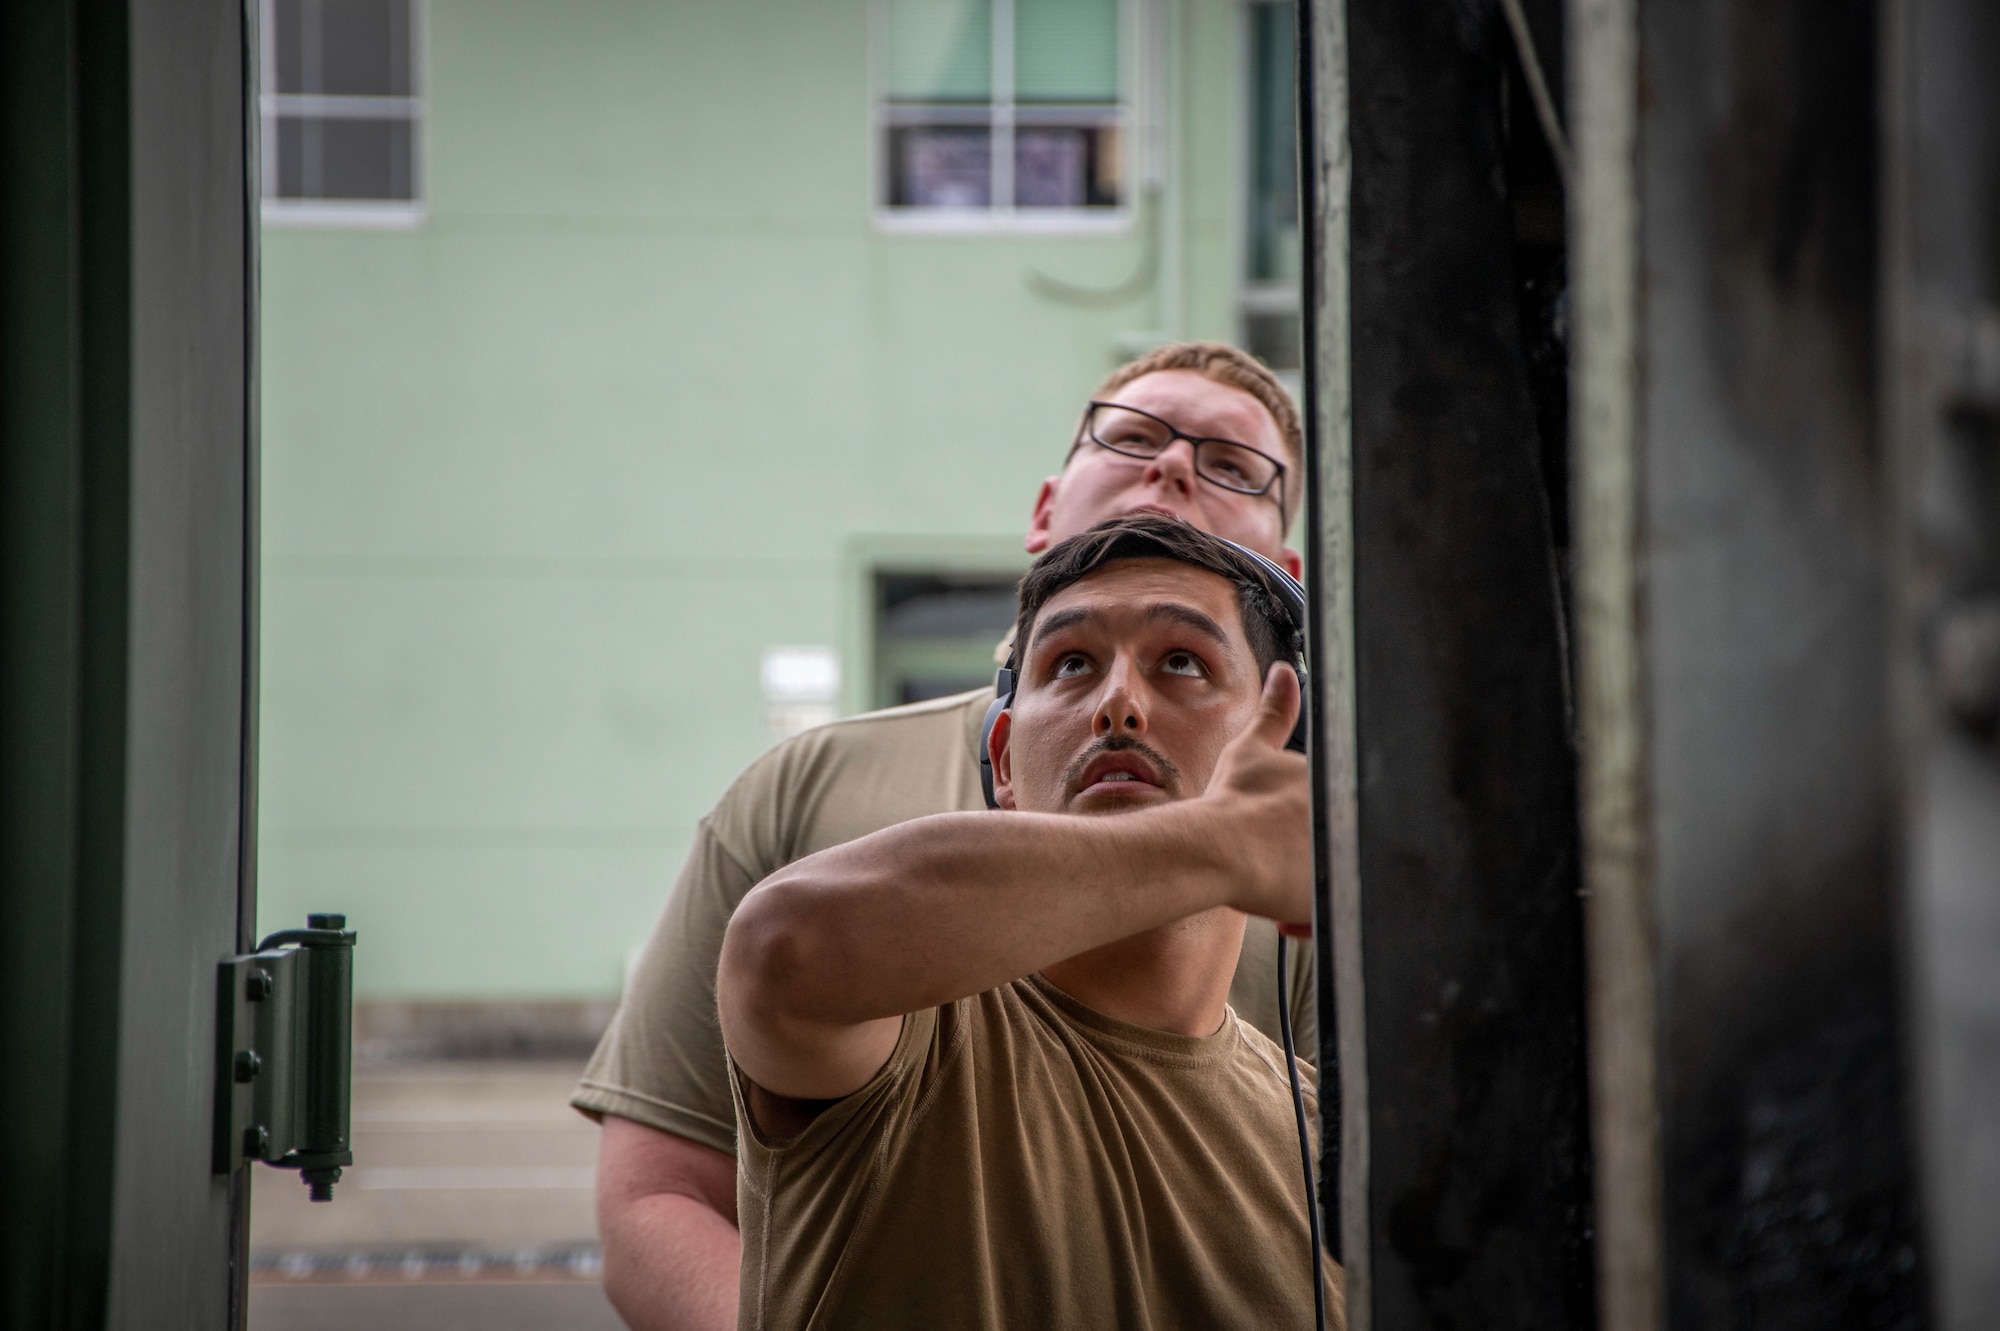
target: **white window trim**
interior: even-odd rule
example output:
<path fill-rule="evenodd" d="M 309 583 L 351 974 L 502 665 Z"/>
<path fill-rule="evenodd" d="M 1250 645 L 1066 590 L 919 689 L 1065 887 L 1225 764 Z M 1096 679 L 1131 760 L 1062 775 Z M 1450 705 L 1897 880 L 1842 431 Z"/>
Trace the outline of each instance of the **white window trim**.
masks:
<path fill-rule="evenodd" d="M 407 230 L 418 228 L 426 218 L 425 206 L 419 201 L 362 201 L 283 199 L 264 199 L 261 209 L 261 221 L 268 226 L 303 229 Z"/>
<path fill-rule="evenodd" d="M 1253 36 L 1254 12 L 1285 3 L 1289 0 L 1243 0 L 1238 21 L 1241 45 L 1239 89 L 1239 172 L 1232 209 L 1238 259 L 1239 306 L 1241 315 L 1295 312 L 1300 308 L 1300 287 L 1291 283 L 1251 277 L 1254 220 L 1249 205 L 1252 197 L 1256 170 L 1257 60 Z"/>
<path fill-rule="evenodd" d="M 310 229 L 402 230 L 418 228 L 427 215 L 425 168 L 426 152 L 428 12 L 425 0 L 410 0 L 411 95 L 407 97 L 353 97 L 271 93 L 265 90 L 266 71 L 275 70 L 277 58 L 273 0 L 259 0 L 259 114 L 260 182 L 277 174 L 277 142 L 272 130 L 278 113 L 289 110 L 331 118 L 407 119 L 411 126 L 411 200 L 349 200 L 281 198 L 262 193 L 260 213 L 263 224 L 287 228 Z"/>
<path fill-rule="evenodd" d="M 998 210 L 947 208 L 878 208 L 874 220 L 879 231 L 888 234 L 969 235 L 1121 235 L 1131 231 L 1133 218 L 1130 208 L 1122 204 L 1118 208 L 1018 210 L 998 217 Z"/>
<path fill-rule="evenodd" d="M 1280 281 L 1252 281 L 1245 278 L 1239 289 L 1240 306 L 1245 314 L 1279 314 L 1298 313 L 1301 308 L 1301 296 L 1299 287 L 1296 283 Z"/>
<path fill-rule="evenodd" d="M 1239 345 L 1249 345 L 1249 321 L 1256 316 L 1303 314 L 1301 283 L 1254 278 L 1250 275 L 1253 221 L 1250 206 L 1256 169 L 1257 62 L 1252 30 L 1254 11 L 1282 4 L 1286 0 L 1242 0 L 1239 28 L 1242 45 L 1239 82 L 1240 166 L 1231 215 L 1238 261 L 1236 324 Z M 1275 374 L 1297 400 L 1303 402 L 1301 370 L 1273 370 Z"/>
<path fill-rule="evenodd" d="M 1137 9 L 1144 0 L 1118 0 L 1119 96 L 1112 119 L 1119 129 L 1122 192 L 1115 208 L 1017 208 L 1012 205 L 1013 187 L 1014 71 L 1013 66 L 1014 0 L 993 0 L 992 85 L 1007 90 L 1006 102 L 989 103 L 994 136 L 994 194 L 1010 201 L 985 208 L 895 208 L 888 203 L 890 178 L 885 129 L 896 113 L 888 98 L 888 0 L 873 0 L 870 7 L 871 97 L 869 111 L 871 216 L 876 229 L 883 234 L 980 237 L 998 235 L 1063 236 L 1112 236 L 1132 230 L 1145 145 L 1140 142 L 1141 107 L 1137 105 L 1139 28 Z"/>

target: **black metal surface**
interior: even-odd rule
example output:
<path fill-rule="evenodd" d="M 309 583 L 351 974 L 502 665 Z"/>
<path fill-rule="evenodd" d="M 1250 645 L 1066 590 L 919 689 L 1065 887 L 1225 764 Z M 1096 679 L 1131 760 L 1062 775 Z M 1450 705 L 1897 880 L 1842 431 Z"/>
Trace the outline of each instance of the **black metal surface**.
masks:
<path fill-rule="evenodd" d="M 1361 927 L 1367 1034 L 1370 1322 L 1374 1327 L 1574 1327 L 1592 1322 L 1582 943 L 1575 792 L 1559 567 L 1549 493 L 1560 460 L 1561 376 L 1546 372 L 1561 290 L 1561 206 L 1496 4 L 1354 4 L 1347 5 L 1350 102 L 1353 487 Z M 1530 26 L 1553 43 L 1554 9 L 1538 6 Z"/>
<path fill-rule="evenodd" d="M 1701 5 L 1641 4 L 1642 525 L 1656 901 L 1659 928 L 1663 1205 L 1668 1324 L 1688 1328 L 1914 1327 L 1924 1322 L 1898 1028 L 1896 871 L 1888 717 L 1884 463 L 1876 426 L 1875 8 L 1864 0 L 1742 0 Z"/>

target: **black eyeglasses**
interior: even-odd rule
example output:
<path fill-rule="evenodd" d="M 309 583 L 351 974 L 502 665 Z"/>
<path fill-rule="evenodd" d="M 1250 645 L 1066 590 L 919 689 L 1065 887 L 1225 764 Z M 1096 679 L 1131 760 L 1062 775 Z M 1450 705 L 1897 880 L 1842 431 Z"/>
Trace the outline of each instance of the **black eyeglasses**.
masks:
<path fill-rule="evenodd" d="M 1195 474 L 1220 488 L 1248 495 L 1265 495 L 1277 486 L 1277 502 L 1283 512 L 1285 465 L 1262 451 L 1233 440 L 1192 436 L 1152 414 L 1116 403 L 1090 402 L 1078 443 L 1084 438 L 1110 451 L 1134 458 L 1150 459 L 1160 455 L 1177 440 L 1187 440 L 1192 446 Z"/>

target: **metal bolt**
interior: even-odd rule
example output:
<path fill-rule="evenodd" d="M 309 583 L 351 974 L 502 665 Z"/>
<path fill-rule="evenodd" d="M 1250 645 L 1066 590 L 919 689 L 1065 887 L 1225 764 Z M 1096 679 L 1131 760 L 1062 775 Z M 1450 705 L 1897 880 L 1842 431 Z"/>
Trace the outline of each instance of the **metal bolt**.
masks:
<path fill-rule="evenodd" d="M 248 1000 L 252 1002 L 262 1001 L 270 995 L 273 989 L 273 978 L 268 971 L 261 969 L 252 969 L 248 975 L 246 985 L 246 995 Z"/>
<path fill-rule="evenodd" d="M 314 1202 L 331 1202 L 333 1186 L 340 1178 L 342 1172 L 339 1167 L 303 1169 L 301 1175 L 309 1190 L 309 1199 Z"/>
<path fill-rule="evenodd" d="M 260 1125 L 244 1129 L 244 1154 L 248 1157 L 261 1160 L 268 1157 L 270 1149 L 270 1136 L 268 1128 Z"/>
<path fill-rule="evenodd" d="M 236 1053 L 234 1060 L 234 1076 L 237 1083 L 248 1083 L 258 1075 L 262 1064 L 261 1056 L 253 1050 L 241 1050 Z"/>
<path fill-rule="evenodd" d="M 346 923 L 344 914 L 332 914 L 309 914 L 307 921 L 308 927 L 312 929 L 339 930 L 344 930 Z"/>

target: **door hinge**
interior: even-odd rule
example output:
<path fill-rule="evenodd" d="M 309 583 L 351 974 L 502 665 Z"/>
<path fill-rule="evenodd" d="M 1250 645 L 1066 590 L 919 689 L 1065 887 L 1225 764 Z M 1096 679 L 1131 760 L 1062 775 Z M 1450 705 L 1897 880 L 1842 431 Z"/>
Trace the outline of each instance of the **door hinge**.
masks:
<path fill-rule="evenodd" d="M 350 1136 L 352 954 L 356 938 L 341 914 L 313 914 L 306 929 L 280 931 L 265 938 L 254 953 L 227 958 L 219 965 L 214 1171 L 225 1175 L 251 1160 L 300 1171 L 314 1201 L 329 1201 L 342 1166 L 352 1164 Z"/>

